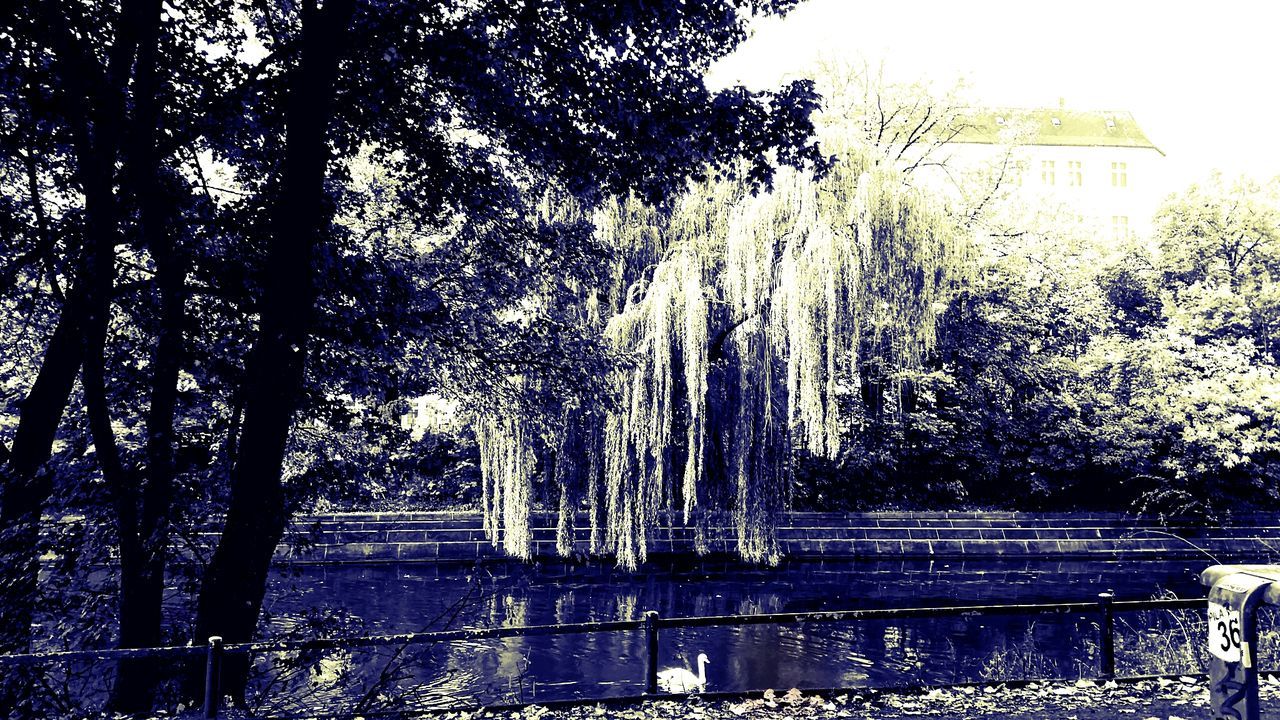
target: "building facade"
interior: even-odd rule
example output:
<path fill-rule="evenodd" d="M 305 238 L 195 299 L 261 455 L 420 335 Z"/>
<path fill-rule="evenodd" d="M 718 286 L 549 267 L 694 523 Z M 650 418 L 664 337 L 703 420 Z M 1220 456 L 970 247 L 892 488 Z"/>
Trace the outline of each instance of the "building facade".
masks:
<path fill-rule="evenodd" d="M 1130 113 L 1122 111 L 1072 111 L 1061 109 L 997 109 L 968 114 L 959 135 L 948 145 L 952 163 L 969 168 L 998 165 L 1005 168 L 1000 182 L 1004 197 L 1011 203 L 1034 209 L 1074 214 L 1078 220 L 1093 228 L 1100 238 L 1116 241 L 1151 238 L 1153 215 L 1170 189 L 1162 174 L 1163 152 L 1146 136 Z"/>

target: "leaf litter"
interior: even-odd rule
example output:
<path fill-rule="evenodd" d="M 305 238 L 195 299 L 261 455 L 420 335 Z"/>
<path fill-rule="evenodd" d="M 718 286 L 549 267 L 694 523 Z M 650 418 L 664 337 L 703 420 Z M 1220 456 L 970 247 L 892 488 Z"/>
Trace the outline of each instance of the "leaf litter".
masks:
<path fill-rule="evenodd" d="M 1209 690 L 1204 678 L 1184 676 L 1122 683 L 1087 680 L 1034 682 L 1017 686 L 999 684 L 934 688 L 917 692 L 882 691 L 870 688 L 831 694 L 808 693 L 795 688 L 783 692 L 767 691 L 755 698 L 713 699 L 694 696 L 650 700 L 626 705 L 588 704 L 555 708 L 531 706 L 518 710 L 447 713 L 442 720 L 596 720 L 603 718 L 626 720 L 787 720 L 841 718 L 893 719 L 900 718 L 1059 720 L 1191 720 L 1209 716 Z M 1280 679 L 1267 675 L 1260 684 L 1263 718 L 1280 719 Z"/>

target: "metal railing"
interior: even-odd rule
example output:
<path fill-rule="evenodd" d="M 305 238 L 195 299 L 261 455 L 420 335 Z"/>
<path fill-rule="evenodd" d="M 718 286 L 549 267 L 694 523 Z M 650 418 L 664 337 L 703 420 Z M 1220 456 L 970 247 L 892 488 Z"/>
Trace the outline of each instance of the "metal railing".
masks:
<path fill-rule="evenodd" d="M 1205 599 L 1173 599 L 1116 601 L 1111 592 L 1104 592 L 1094 601 L 1051 603 L 925 607 L 663 618 L 655 611 L 647 611 L 641 620 L 630 620 L 452 630 L 309 640 L 225 643 L 221 637 L 210 637 L 206 645 L 54 652 L 0 655 L 0 667 L 89 660 L 172 659 L 205 656 L 203 717 L 216 718 L 219 712 L 223 660 L 226 655 L 239 655 L 451 642 L 455 641 L 563 635 L 605 632 L 644 632 L 646 653 L 644 684 L 648 695 L 658 694 L 658 648 L 661 629 L 807 624 L 856 621 L 1004 615 L 1036 616 L 1087 613 L 1098 613 L 1099 680 L 1115 678 L 1114 623 L 1115 612 L 1205 609 Z"/>

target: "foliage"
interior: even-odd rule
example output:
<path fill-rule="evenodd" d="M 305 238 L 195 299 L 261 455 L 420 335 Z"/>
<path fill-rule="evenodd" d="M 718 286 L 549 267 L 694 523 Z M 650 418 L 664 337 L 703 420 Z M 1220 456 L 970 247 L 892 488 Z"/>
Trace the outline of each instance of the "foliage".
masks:
<path fill-rule="evenodd" d="M 915 380 L 917 410 L 870 433 L 865 420 L 854 436 L 859 447 L 843 465 L 854 487 L 896 487 L 895 493 L 866 493 L 869 503 L 915 506 L 972 503 L 1043 509 L 1088 507 L 1131 509 L 1161 515 L 1203 516 L 1234 508 L 1274 507 L 1277 500 L 1276 369 L 1266 324 L 1257 322 L 1260 293 L 1272 283 L 1266 264 L 1265 206 L 1254 200 L 1252 261 L 1236 262 L 1235 282 L 1226 259 L 1212 259 L 1223 243 L 1190 232 L 1206 232 L 1212 221 L 1190 222 L 1198 203 L 1208 202 L 1201 189 L 1192 189 L 1193 200 L 1175 198 L 1164 208 L 1162 226 L 1164 248 L 1181 250 L 1154 254 L 1141 245 L 1116 247 L 1095 239 L 1083 228 L 1043 218 L 995 219 L 977 273 L 944 313 L 938 350 Z M 1250 203 L 1238 196 L 1218 196 L 1219 204 L 1243 209 Z M 1262 192 L 1244 180 L 1232 192 Z"/>
<path fill-rule="evenodd" d="M 920 368 L 935 346 L 937 313 L 963 273 L 966 259 L 962 221 L 943 201 L 909 185 L 905 175 L 914 167 L 868 138 L 834 137 L 821 145 L 834 159 L 826 173 L 780 169 L 770 189 L 760 193 L 740 181 L 725 179 L 694 185 L 670 208 L 652 208 L 625 197 L 595 216 L 601 240 L 616 245 L 622 258 L 603 297 L 611 313 L 602 332 L 623 361 L 610 376 L 612 388 L 599 433 L 601 458 L 583 481 L 565 474 L 557 478 L 564 488 L 585 481 L 593 526 L 593 551 L 614 553 L 623 567 L 634 567 L 646 558 L 649 532 L 664 514 L 696 525 L 700 547 L 706 547 L 702 529 L 713 514 L 728 513 L 736 529 L 738 553 L 754 561 L 777 561 L 773 523 L 785 504 L 796 450 L 828 460 L 839 454 L 854 387 L 877 418 L 885 412 L 887 396 L 904 394 L 903 376 Z M 488 506 L 487 526 L 507 537 L 524 531 L 524 520 L 505 503 Z M 522 473 L 509 463 L 494 466 L 493 477 L 529 479 L 534 464 L 525 458 Z M 493 457 L 525 457 L 512 449 L 513 432 L 503 431 Z M 909 114 L 887 123 L 909 127 L 919 119 Z M 932 131 L 907 138 L 908 144 L 933 138 Z"/>
<path fill-rule="evenodd" d="M 1030 623 L 1021 638 L 1011 641 L 1007 638 L 1003 639 L 1001 646 L 995 649 L 984 661 L 980 673 L 983 680 L 991 682 L 1035 678 L 1052 678 L 1057 672 L 1056 663 L 1037 648 L 1037 642 L 1035 634 L 1035 623 Z"/>
<path fill-rule="evenodd" d="M 1211 177 L 1164 204 L 1152 246 L 1111 247 L 1054 207 L 1007 207 L 998 170 L 941 185 L 930 180 L 965 122 L 956 96 L 880 85 L 869 71 L 834 67 L 771 92 L 707 91 L 704 71 L 745 39 L 751 16 L 789 10 L 790 0 L 627 4 L 341 0 L 295 4 L 26 1 L 0 19 L 0 390 L 0 621 L 0 650 L 158 643 L 190 632 L 184 599 L 165 598 L 167 576 L 204 589 L 195 627 L 243 641 L 256 629 L 271 557 L 293 511 L 321 508 L 479 505 L 491 540 L 518 558 L 532 555 L 527 516 L 537 505 L 559 510 L 558 549 L 573 553 L 585 509 L 591 548 L 633 568 L 646 559 L 652 529 L 663 520 L 695 525 L 702 550 L 712 520 L 731 519 L 745 558 L 776 561 L 775 518 L 786 507 L 994 505 L 1053 509 L 1094 504 L 1171 515 L 1213 515 L 1280 502 L 1280 184 Z M 472 426 L 421 434 L 403 421 L 412 402 L 431 393 L 456 402 Z M 227 516 L 216 555 L 173 564 L 168 546 L 211 530 L 206 518 Z M 85 570 L 115 552 L 125 568 L 115 585 Z M 151 693 L 146 678 L 112 702 L 144 709 Z M 40 535 L 41 516 L 89 518 Z"/>
<path fill-rule="evenodd" d="M 584 288 L 600 283 L 614 251 L 591 232 L 589 217 L 605 198 L 633 194 L 654 206 L 706 174 L 725 173 L 751 187 L 767 187 L 777 165 L 820 168 L 825 162 L 809 139 L 816 97 L 810 82 L 798 81 L 772 92 L 708 91 L 701 78 L 711 63 L 745 39 L 750 17 L 787 11 L 792 1 L 612 5 L 506 2 L 471 4 L 350 0 L 292 3 L 25 2 L 1 16 L 0 228 L 11 241 L 0 248 L 0 411 L 3 535 L 0 645 L 7 651 L 30 647 L 32 636 L 41 512 L 92 511 L 113 527 L 122 562 L 119 623 L 94 626 L 126 645 L 160 642 L 169 543 L 225 512 L 217 549 L 199 575 L 195 634 L 247 640 L 256 626 L 272 554 L 292 511 L 324 502 L 376 501 L 420 448 L 398 418 L 407 401 L 432 391 L 461 401 L 468 410 L 510 408 L 527 393 L 567 398 L 602 386 L 610 354 L 598 332 L 583 332 Z M 152 681 L 122 662 L 112 705 L 145 711 Z M 530 436 L 545 442 L 548 422 L 570 408 L 530 422 Z M 436 494 L 466 498 L 466 490 L 441 487 Z M 524 500 L 508 493 L 505 502 L 516 512 Z"/>
<path fill-rule="evenodd" d="M 1168 199 L 1158 214 L 1162 273 L 1177 313 L 1172 319 L 1197 341 L 1234 338 L 1250 338 L 1262 352 L 1279 361 L 1277 334 L 1280 303 L 1280 177 L 1263 184 L 1244 177 L 1229 181 L 1216 173 L 1206 181 Z"/>
<path fill-rule="evenodd" d="M 964 123 L 951 101 L 878 86 L 866 71 L 826 67 L 818 86 L 840 92 L 825 100 L 818 134 L 836 162 L 823 177 L 782 172 L 769 192 L 754 194 L 723 180 L 693 186 L 673 208 L 651 208 L 633 198 L 615 201 L 594 219 L 602 245 L 615 247 L 619 258 L 608 280 L 591 296 L 608 340 L 623 355 L 602 419 L 582 415 L 588 437 L 586 479 L 559 473 L 563 552 L 572 550 L 563 520 L 585 498 L 593 526 L 591 550 L 616 553 L 625 567 L 644 561 L 646 533 L 663 517 L 698 526 L 715 513 L 733 514 L 741 553 L 769 560 L 769 519 L 786 497 L 791 506 L 816 509 L 980 505 L 1040 509 L 1130 509 L 1165 516 L 1206 516 L 1231 508 L 1273 507 L 1277 501 L 1276 372 L 1268 318 L 1276 224 L 1270 185 L 1214 180 L 1166 203 L 1158 221 L 1160 253 L 1151 244 L 1110 242 L 1064 208 L 1011 205 L 998 171 L 968 178 L 950 212 L 927 208 L 949 194 L 927 173 L 947 163 L 947 143 Z"/>

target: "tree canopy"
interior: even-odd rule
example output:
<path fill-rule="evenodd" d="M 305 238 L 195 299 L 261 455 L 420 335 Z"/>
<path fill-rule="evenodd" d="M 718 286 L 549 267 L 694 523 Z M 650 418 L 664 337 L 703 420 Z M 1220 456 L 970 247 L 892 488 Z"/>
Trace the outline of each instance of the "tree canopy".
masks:
<path fill-rule="evenodd" d="M 748 184 L 767 185 L 777 164 L 819 167 L 824 163 L 808 136 L 816 95 L 804 80 L 767 94 L 734 88 L 712 94 L 701 81 L 708 65 L 743 41 L 750 16 L 786 11 L 791 2 L 644 3 L 500 2 L 456 4 L 343 0 L 284 4 L 126 1 L 20 3 L 2 16 L 4 229 L 17 240 L 0 250 L 5 308 L 27 306 L 30 325 L 5 325 L 6 348 L 30 347 L 33 364 L 5 363 L 6 428 L 0 633 L 7 651 L 28 648 L 37 591 L 38 526 L 45 508 L 73 505 L 81 475 L 53 451 L 68 442 L 103 489 L 96 499 L 121 551 L 119 635 L 124 646 L 158 644 L 171 520 L 225 510 L 217 546 L 201 576 L 193 633 L 248 640 L 257 624 L 271 559 L 332 431 L 430 389 L 468 397 L 533 367 L 547 383 L 564 382 L 599 353 L 598 345 L 550 311 L 573 299 L 607 254 L 588 231 L 585 215 L 606 198 L 633 192 L 653 204 L 716 167 L 733 168 Z M 122 663 L 113 702 L 120 710 L 145 707 L 154 679 Z M 572 215 L 538 212 L 547 201 L 579 207 Z M 20 681 L 5 705 L 31 708 Z"/>
<path fill-rule="evenodd" d="M 759 563 L 778 560 L 775 524 L 784 508 L 1097 507 L 1205 517 L 1280 501 L 1277 184 L 1211 177 L 1165 203 L 1151 244 L 1113 245 L 1050 207 L 1012 208 L 1002 186 L 1010 156 L 982 173 L 953 173 L 948 149 L 966 120 L 956 96 L 881 85 L 867 69 L 830 68 L 769 92 L 706 89 L 705 71 L 745 39 L 753 17 L 789 11 L 791 1 L 647 2 L 332 0 L 280 4 L 197 0 L 22 0 L 0 13 L 0 593 L 0 652 L 249 639 L 273 628 L 261 614 L 273 560 L 297 511 L 333 507 L 479 507 L 490 539 L 515 557 L 531 556 L 530 514 L 556 511 L 559 551 L 609 555 L 626 569 L 646 561 L 659 525 L 690 525 L 702 552 L 731 546 Z M 191 697 L 195 681 L 142 662 L 121 661 L 87 697 L 124 712 L 145 712 L 162 693 Z M 38 673 L 19 672 L 0 689 L 0 712 L 33 717 L 67 710 L 66 699 L 36 692 Z M 407 426 L 408 409 L 428 396 L 457 410 L 448 430 Z M 241 694 L 249 667 L 230 659 L 227 689 Z"/>

